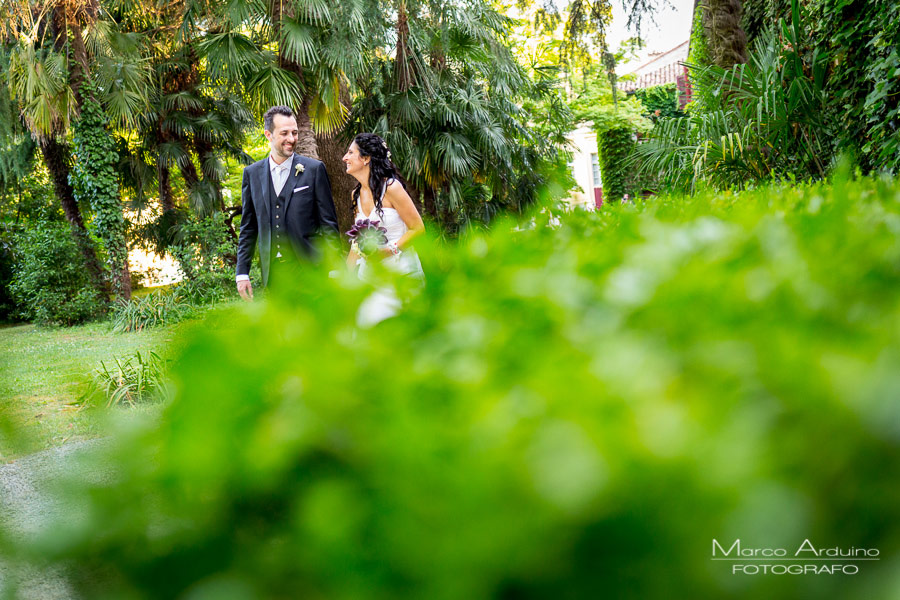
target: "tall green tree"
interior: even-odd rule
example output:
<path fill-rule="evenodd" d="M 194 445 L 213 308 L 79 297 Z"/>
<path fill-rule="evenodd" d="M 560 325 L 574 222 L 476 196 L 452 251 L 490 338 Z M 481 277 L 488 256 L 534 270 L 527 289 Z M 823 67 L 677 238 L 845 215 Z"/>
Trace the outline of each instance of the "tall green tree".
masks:
<path fill-rule="evenodd" d="M 109 284 L 106 280 L 70 181 L 71 152 L 65 138 L 70 121 L 76 110 L 76 98 L 69 81 L 78 77 L 69 69 L 68 50 L 68 27 L 67 6 L 62 2 L 53 2 L 41 5 L 10 1 L 0 5 L 0 31 L 9 53 L 9 59 L 4 65 L 11 96 L 18 106 L 22 120 L 36 140 L 56 193 L 84 262 L 84 267 L 89 274 L 98 298 L 105 301 L 109 293 Z"/>
<path fill-rule="evenodd" d="M 511 23 L 486 2 L 475 0 L 461 3 L 435 1 L 426 5 L 394 4 L 385 16 L 392 16 L 393 42 L 385 51 L 374 54 L 369 74 L 357 81 L 359 88 L 350 129 L 356 131 L 373 131 L 385 137 L 400 168 L 429 215 L 452 232 L 472 221 L 488 221 L 502 209 L 520 210 L 534 199 L 534 191 L 543 182 L 542 161 L 553 158 L 569 121 L 559 117 L 563 108 L 536 117 L 523 108 L 529 98 L 550 95 L 553 83 L 531 81 L 505 44 Z M 532 119 L 552 124 L 550 136 L 531 126 Z M 338 211 L 351 211 L 350 205 L 341 205 Z"/>
<path fill-rule="evenodd" d="M 131 73 L 132 84 L 126 87 L 116 100 L 115 122 L 117 126 L 120 176 L 137 209 L 144 210 L 150 201 L 158 200 L 161 211 L 156 220 L 136 231 L 146 245 L 160 253 L 165 252 L 180 236 L 181 226 L 188 217 L 205 218 L 214 212 L 226 210 L 222 190 L 227 171 L 225 161 L 231 159 L 246 163 L 251 159 L 243 150 L 245 135 L 253 120 L 249 107 L 236 91 L 219 77 L 226 65 L 207 58 L 208 44 L 219 41 L 223 33 L 235 33 L 220 22 L 216 5 L 200 2 L 138 3 L 115 0 L 109 3 L 109 22 L 97 41 L 105 47 L 106 62 L 97 70 L 105 86 L 114 86 L 121 73 Z M 228 234 L 235 240 L 236 232 L 228 221 Z M 141 107 L 136 113 L 129 109 L 133 104 Z M 182 265 L 188 273 L 191 265 Z"/>

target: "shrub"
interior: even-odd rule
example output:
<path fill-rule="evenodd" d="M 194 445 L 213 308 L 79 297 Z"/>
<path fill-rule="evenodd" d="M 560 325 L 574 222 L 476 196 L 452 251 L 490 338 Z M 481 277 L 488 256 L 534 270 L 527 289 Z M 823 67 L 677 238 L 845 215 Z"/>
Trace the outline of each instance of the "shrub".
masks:
<path fill-rule="evenodd" d="M 176 285 L 176 293 L 186 301 L 199 306 L 213 304 L 235 298 L 236 296 L 234 276 L 233 272 L 227 273 L 217 272 L 197 273 L 193 279 L 184 279 Z"/>
<path fill-rule="evenodd" d="M 15 258 L 12 243 L 12 237 L 8 232 L 4 226 L 0 231 L 0 322 L 4 322 L 12 320 L 17 316 L 15 301 L 12 295 L 11 289 L 11 285 L 13 278 Z"/>
<path fill-rule="evenodd" d="M 186 278 L 193 281 L 208 281 L 229 277 L 233 280 L 236 251 L 236 241 L 225 224 L 226 215 L 222 212 L 216 212 L 209 216 L 202 218 L 192 216 L 182 219 L 177 227 L 174 243 L 168 248 L 178 262 Z"/>
<path fill-rule="evenodd" d="M 122 359 L 115 359 L 115 366 L 108 367 L 102 361 L 100 367 L 94 371 L 94 385 L 104 392 L 108 407 L 125 403 L 131 405 L 153 398 L 162 399 L 167 397 L 168 391 L 165 383 L 166 363 L 159 355 L 153 352 L 142 356 L 139 351 L 132 356 Z"/>
<path fill-rule="evenodd" d="M 72 471 L 63 515 L 21 541 L 35 562 L 65 565 L 80 597 L 205 598 L 623 598 L 836 599 L 889 597 L 897 587 L 893 566 L 900 557 L 900 433 L 896 399 L 900 361 L 900 300 L 899 187 L 882 181 L 841 182 L 832 187 L 768 187 L 748 193 L 670 197 L 563 216 L 561 227 L 471 235 L 455 247 L 418 243 L 429 284 L 400 317 L 363 331 L 353 326 L 356 309 L 368 291 L 352 276 L 328 278 L 337 263 L 303 271 L 298 288 L 239 310 L 211 314 L 172 367 L 176 396 L 159 423 L 115 438 L 96 452 L 107 479 Z M 729 547 L 736 538 L 746 546 L 796 549 L 806 537 L 817 547 L 878 548 L 882 562 L 859 563 L 859 576 L 731 576 L 729 563 L 709 561 L 713 538 Z"/>
<path fill-rule="evenodd" d="M 644 115 L 655 123 L 660 117 L 667 118 L 684 117 L 685 113 L 679 109 L 678 92 L 677 87 L 675 83 L 670 83 L 634 90 L 633 95 L 640 100 L 645 109 Z"/>
<path fill-rule="evenodd" d="M 22 317 L 40 323 L 54 323 L 66 325 L 75 325 L 97 317 L 105 312 L 107 306 L 98 299 L 84 266 L 84 262 L 73 239 L 69 226 L 63 223 L 45 222 L 39 226 L 30 228 L 15 236 L 14 246 L 16 255 L 14 273 L 10 288 Z"/>

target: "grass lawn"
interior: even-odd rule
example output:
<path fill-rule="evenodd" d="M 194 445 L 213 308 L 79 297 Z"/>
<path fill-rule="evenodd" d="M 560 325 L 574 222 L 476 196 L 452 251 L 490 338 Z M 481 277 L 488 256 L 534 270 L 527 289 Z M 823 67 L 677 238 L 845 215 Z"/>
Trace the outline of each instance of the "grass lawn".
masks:
<path fill-rule="evenodd" d="M 89 408 L 95 403 L 86 400 L 94 370 L 104 361 L 108 365 L 118 358 L 130 355 L 137 351 L 169 352 L 177 330 L 181 324 L 122 334 L 113 333 L 108 323 L 103 322 L 68 328 L 53 328 L 30 325 L 7 326 L 0 329 L 0 415 L 12 423 L 16 434 L 23 434 L 24 442 L 14 454 L 26 453 L 69 441 L 98 435 L 95 420 Z M 10 457 L 9 449 L 0 447 L 0 460 Z"/>

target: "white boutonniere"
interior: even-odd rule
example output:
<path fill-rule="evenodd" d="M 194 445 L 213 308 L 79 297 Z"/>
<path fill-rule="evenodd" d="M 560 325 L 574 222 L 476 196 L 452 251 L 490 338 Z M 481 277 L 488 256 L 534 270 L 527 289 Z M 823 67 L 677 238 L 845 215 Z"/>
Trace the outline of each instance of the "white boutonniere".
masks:
<path fill-rule="evenodd" d="M 301 173 L 305 171 L 305 167 L 302 163 L 298 163 L 295 167 L 295 176 L 297 176 Z"/>

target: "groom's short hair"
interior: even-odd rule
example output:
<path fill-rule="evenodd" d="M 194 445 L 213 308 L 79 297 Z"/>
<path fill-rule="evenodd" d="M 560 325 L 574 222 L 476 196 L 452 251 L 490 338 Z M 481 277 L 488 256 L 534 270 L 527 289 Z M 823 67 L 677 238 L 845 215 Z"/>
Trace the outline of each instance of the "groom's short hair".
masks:
<path fill-rule="evenodd" d="M 274 128 L 274 119 L 275 115 L 281 115 L 287 117 L 295 117 L 292 109 L 286 106 L 280 105 L 278 106 L 274 106 L 267 110 L 264 116 L 264 127 L 266 131 L 272 132 Z"/>

